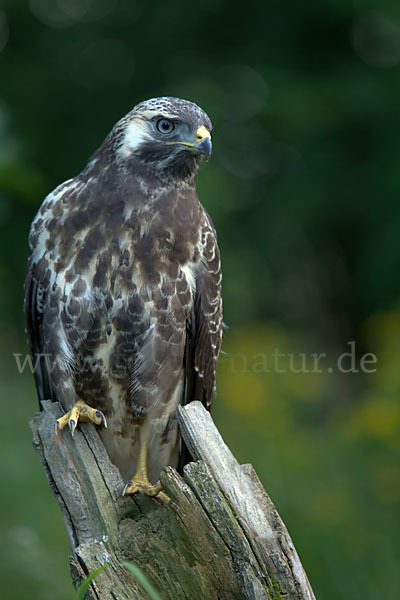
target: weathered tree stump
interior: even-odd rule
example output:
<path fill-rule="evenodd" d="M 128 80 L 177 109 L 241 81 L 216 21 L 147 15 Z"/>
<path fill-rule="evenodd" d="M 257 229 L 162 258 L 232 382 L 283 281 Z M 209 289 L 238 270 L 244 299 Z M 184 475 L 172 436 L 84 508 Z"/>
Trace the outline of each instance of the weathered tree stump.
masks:
<path fill-rule="evenodd" d="M 171 502 L 165 506 L 141 494 L 130 497 L 121 496 L 124 483 L 117 468 L 111 463 L 96 428 L 91 424 L 79 426 L 73 439 L 68 431 L 54 432 L 54 422 L 63 412 L 59 404 L 48 401 L 43 403 L 43 411 L 32 420 L 33 441 L 52 490 L 60 504 L 73 552 L 70 561 L 72 578 L 76 585 L 91 572 L 106 564 L 110 565 L 96 576 L 89 589 L 88 598 L 99 600 L 128 600 L 148 598 L 122 564 L 127 560 L 140 568 L 165 600 L 269 600 L 274 599 L 313 600 L 314 595 L 287 530 L 251 465 L 240 465 L 222 439 L 209 414 L 199 402 L 193 402 L 180 409 L 181 433 L 195 461 L 185 466 L 183 479 L 171 466 L 162 473 L 161 480 Z"/>

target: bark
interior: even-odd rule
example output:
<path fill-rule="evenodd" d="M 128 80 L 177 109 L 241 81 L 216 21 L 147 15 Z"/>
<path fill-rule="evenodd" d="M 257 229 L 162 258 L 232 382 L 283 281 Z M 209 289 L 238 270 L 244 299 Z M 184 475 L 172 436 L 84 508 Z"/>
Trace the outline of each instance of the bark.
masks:
<path fill-rule="evenodd" d="M 67 430 L 55 433 L 54 422 L 63 413 L 58 403 L 44 402 L 42 411 L 32 421 L 33 441 L 51 488 L 60 505 L 73 552 L 70 561 L 72 579 L 77 586 L 89 573 L 106 564 L 110 565 L 97 575 L 89 589 L 88 598 L 100 600 L 148 599 L 147 595 L 121 563 L 127 561 L 139 567 L 164 600 L 269 600 L 273 599 L 316 600 L 286 528 L 251 465 L 240 465 L 222 439 L 209 414 L 198 401 L 180 409 L 181 433 L 195 461 L 185 466 L 183 478 L 170 466 L 160 475 L 163 486 L 171 501 L 166 506 L 141 494 L 129 498 L 121 495 L 124 484 L 118 470 L 110 461 L 95 426 L 86 424 L 78 426 L 73 439 Z"/>

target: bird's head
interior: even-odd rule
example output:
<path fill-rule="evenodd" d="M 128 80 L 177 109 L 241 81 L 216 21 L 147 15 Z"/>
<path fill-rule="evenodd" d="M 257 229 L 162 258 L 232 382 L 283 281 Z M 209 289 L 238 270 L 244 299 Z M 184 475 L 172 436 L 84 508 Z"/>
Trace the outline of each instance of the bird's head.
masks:
<path fill-rule="evenodd" d="M 206 113 L 194 103 L 177 98 L 167 97 L 162 97 L 144 101 L 139 104 L 118 123 L 118 147 L 117 152 L 118 158 L 124 161 L 138 160 L 146 165 L 152 171 L 163 177 L 170 177 L 174 179 L 186 179 L 194 176 L 204 157 L 209 158 L 212 150 L 211 138 L 212 124 Z"/>

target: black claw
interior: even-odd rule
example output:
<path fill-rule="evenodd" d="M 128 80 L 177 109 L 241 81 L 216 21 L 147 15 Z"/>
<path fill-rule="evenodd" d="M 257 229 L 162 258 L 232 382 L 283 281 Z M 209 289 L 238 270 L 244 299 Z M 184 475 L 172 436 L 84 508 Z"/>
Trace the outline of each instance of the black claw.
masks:
<path fill-rule="evenodd" d="M 128 481 L 125 485 L 122 492 L 122 496 L 124 496 L 128 487 L 130 487 L 132 485 L 132 481 Z"/>
<path fill-rule="evenodd" d="M 68 424 L 72 435 L 73 436 L 77 425 L 76 421 L 74 419 L 70 419 Z"/>
<path fill-rule="evenodd" d="M 96 412 L 96 417 L 100 417 L 103 425 L 106 429 L 107 427 L 107 422 L 105 416 L 102 411 L 98 410 Z"/>

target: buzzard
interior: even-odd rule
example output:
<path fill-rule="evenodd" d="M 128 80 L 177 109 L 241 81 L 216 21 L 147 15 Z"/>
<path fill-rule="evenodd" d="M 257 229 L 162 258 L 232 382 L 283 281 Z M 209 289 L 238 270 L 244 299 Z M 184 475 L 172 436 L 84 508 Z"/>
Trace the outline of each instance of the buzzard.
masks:
<path fill-rule="evenodd" d="M 215 384 L 215 374 L 222 332 L 221 270 L 216 234 L 212 221 L 198 199 L 195 182 L 199 166 L 211 153 L 211 122 L 206 113 L 194 103 L 177 98 L 161 97 L 142 102 L 118 122 L 79 175 L 61 184 L 45 198 L 30 230 L 30 254 L 25 285 L 25 308 L 27 329 L 39 401 L 49 399 L 60 402 L 66 412 L 56 423 L 56 431 L 68 425 L 72 435 L 79 421 L 96 423 L 111 460 L 127 482 L 123 493 L 132 494 L 140 490 L 165 502 L 169 499 L 161 490 L 158 474 L 167 464 L 179 468 L 189 459 L 178 431 L 177 406 L 197 399 L 210 408 Z"/>

